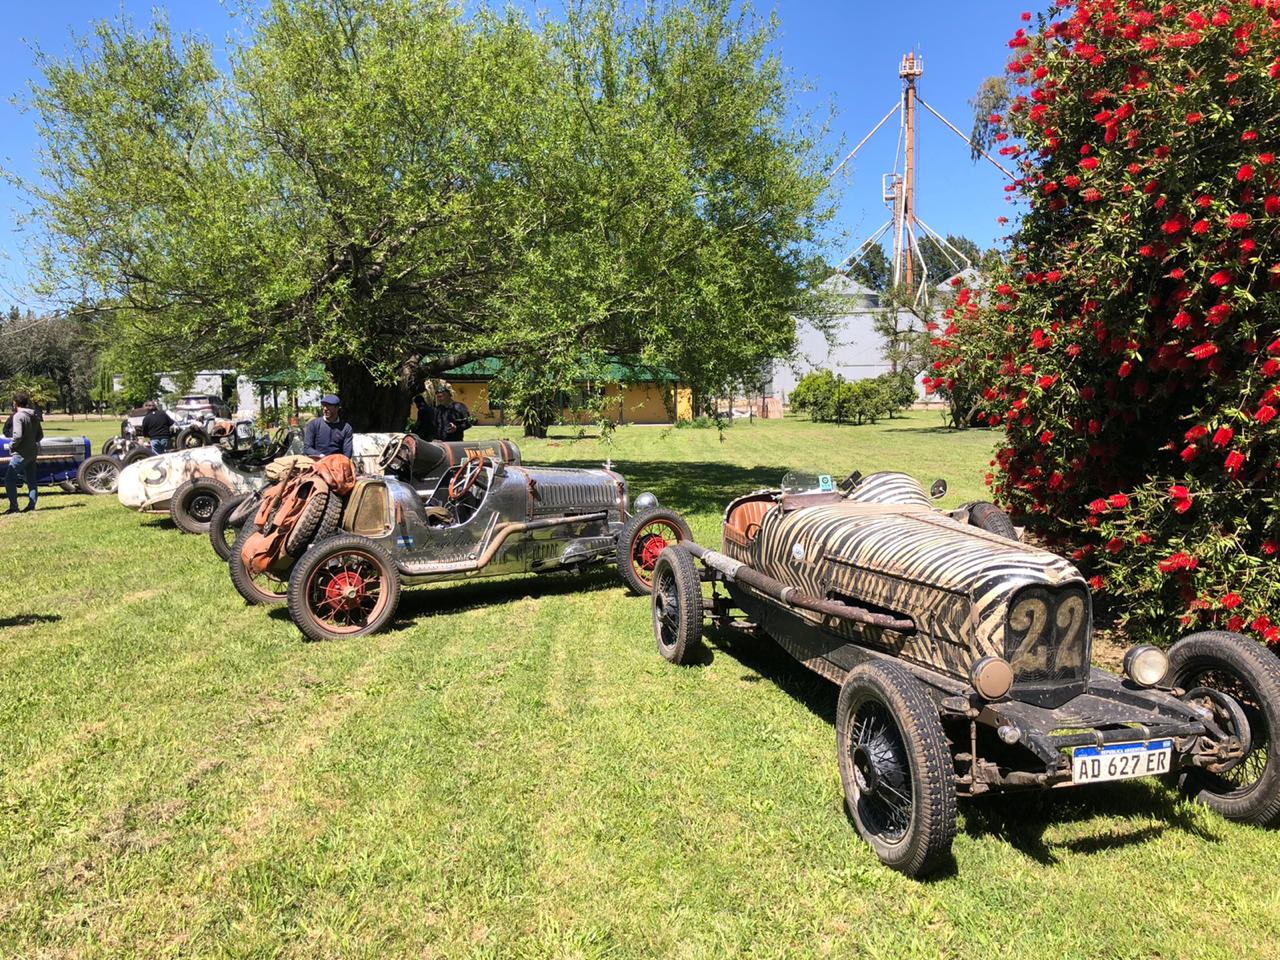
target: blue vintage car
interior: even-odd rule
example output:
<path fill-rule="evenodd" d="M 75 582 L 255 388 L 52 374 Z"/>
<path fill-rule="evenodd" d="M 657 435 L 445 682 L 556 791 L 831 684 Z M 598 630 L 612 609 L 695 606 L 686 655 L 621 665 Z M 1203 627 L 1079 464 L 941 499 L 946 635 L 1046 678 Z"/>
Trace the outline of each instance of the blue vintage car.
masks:
<path fill-rule="evenodd" d="M 39 485 L 60 485 L 69 492 L 78 490 L 77 473 L 80 464 L 91 455 L 91 443 L 88 437 L 46 437 L 40 443 L 37 459 L 38 464 L 37 481 Z M 0 476 L 10 462 L 11 439 L 0 435 Z"/>

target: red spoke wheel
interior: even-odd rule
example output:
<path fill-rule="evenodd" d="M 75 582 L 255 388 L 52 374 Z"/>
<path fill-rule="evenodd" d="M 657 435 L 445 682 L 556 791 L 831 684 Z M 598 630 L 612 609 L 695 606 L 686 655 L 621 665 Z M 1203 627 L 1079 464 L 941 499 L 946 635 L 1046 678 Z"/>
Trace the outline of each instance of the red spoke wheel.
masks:
<path fill-rule="evenodd" d="M 674 511 L 658 508 L 631 517 L 624 525 L 618 536 L 616 563 L 623 582 L 636 594 L 646 596 L 652 594 L 654 573 L 658 558 L 667 547 L 692 538 L 689 527 L 682 517 Z"/>
<path fill-rule="evenodd" d="M 400 588 L 399 575 L 392 560 L 382 548 L 366 538 L 345 535 L 331 538 L 310 548 L 295 565 L 289 580 L 288 605 L 291 619 L 308 638 L 319 641 L 363 635 L 378 631 L 390 621 L 398 603 Z"/>

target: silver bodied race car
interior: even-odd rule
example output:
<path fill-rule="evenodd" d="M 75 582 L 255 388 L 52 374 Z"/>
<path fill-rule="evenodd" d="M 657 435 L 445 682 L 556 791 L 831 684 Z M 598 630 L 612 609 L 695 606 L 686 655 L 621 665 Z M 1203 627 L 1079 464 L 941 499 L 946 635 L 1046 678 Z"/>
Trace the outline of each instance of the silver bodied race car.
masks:
<path fill-rule="evenodd" d="M 247 545 L 254 524 L 246 523 L 228 561 L 233 582 L 247 601 L 262 603 L 280 599 L 279 586 L 287 579 L 287 603 L 291 619 L 307 637 L 316 640 L 358 636 L 381 630 L 395 614 L 402 586 L 517 574 L 581 569 L 598 563 L 615 562 L 623 582 L 636 593 L 648 594 L 656 560 L 668 545 L 689 538 L 689 529 L 679 514 L 660 508 L 652 494 L 640 494 L 632 505 L 626 480 L 607 466 L 597 469 L 534 467 L 521 464 L 516 445 L 500 441 L 492 451 L 467 451 L 468 444 L 430 443 L 406 436 L 389 443 L 382 456 L 382 475 L 361 477 L 344 500 L 337 531 L 291 548 L 296 532 L 312 528 L 310 503 L 285 538 L 285 558 L 253 579 Z"/>
<path fill-rule="evenodd" d="M 735 499 L 725 511 L 721 551 L 688 542 L 664 550 L 654 569 L 653 622 L 659 654 L 676 664 L 688 661 L 706 622 L 770 637 L 806 666 L 841 686 L 836 717 L 837 757 L 847 808 L 858 830 L 884 863 L 909 875 L 925 874 L 947 859 L 955 831 L 957 799 L 1000 790 L 1067 787 L 1136 777 L 1163 776 L 1228 819 L 1266 827 L 1280 821 L 1280 759 L 1271 748 L 1272 731 L 1280 728 L 1280 659 L 1241 635 L 1214 631 L 1188 635 L 1167 651 L 1137 645 L 1125 655 L 1123 676 L 1091 667 L 1092 607 L 1088 584 L 1069 562 L 1050 552 L 1011 540 L 1012 526 L 987 503 L 939 512 L 916 481 L 901 473 L 855 474 L 837 487 L 830 477 L 790 473 L 778 488 Z M 704 602 L 704 582 L 712 583 L 712 599 Z"/>

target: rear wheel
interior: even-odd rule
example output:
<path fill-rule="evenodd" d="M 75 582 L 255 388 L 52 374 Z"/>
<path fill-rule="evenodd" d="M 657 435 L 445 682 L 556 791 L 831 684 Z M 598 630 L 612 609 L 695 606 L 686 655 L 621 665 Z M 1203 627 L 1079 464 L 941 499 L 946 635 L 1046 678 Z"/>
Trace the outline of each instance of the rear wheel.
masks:
<path fill-rule="evenodd" d="M 1246 743 L 1246 755 L 1227 769 L 1215 772 L 1192 767 L 1179 774 L 1178 785 L 1186 794 L 1231 820 L 1264 827 L 1280 823 L 1280 758 L 1271 742 L 1280 729 L 1280 663 L 1274 654 L 1243 635 L 1222 631 L 1207 631 L 1186 636 L 1170 648 L 1167 683 L 1187 691 L 1186 698 L 1214 710 L 1220 726 Z M 1225 694 L 1226 703 L 1215 702 Z"/>
<path fill-rule="evenodd" d="M 624 583 L 634 594 L 646 596 L 652 592 L 655 565 L 662 552 L 672 544 L 691 539 L 689 527 L 682 517 L 674 511 L 658 508 L 634 516 L 627 520 L 618 536 L 616 556 L 617 569 Z"/>
<path fill-rule="evenodd" d="M 243 549 L 248 537 L 257 530 L 254 522 L 247 522 L 240 530 L 233 545 L 228 562 L 230 577 L 237 591 L 247 603 L 254 605 L 279 605 L 285 602 L 288 588 L 288 571 L 280 568 L 287 567 L 288 557 L 276 564 L 276 569 L 253 575 L 244 564 Z"/>
<path fill-rule="evenodd" d="M 203 535 L 209 532 L 211 520 L 221 503 L 231 498 L 233 492 L 222 482 L 207 478 L 199 478 L 183 482 L 174 492 L 169 504 L 171 517 L 176 525 L 186 533 Z"/>
<path fill-rule="evenodd" d="M 198 426 L 190 426 L 183 429 L 178 433 L 175 444 L 176 450 L 189 449 L 207 445 L 210 441 L 208 435 L 204 429 Z"/>
<path fill-rule="evenodd" d="M 118 436 L 108 438 L 103 443 L 100 452 L 102 456 L 112 456 L 119 455 L 124 445 L 123 439 Z"/>
<path fill-rule="evenodd" d="M 157 455 L 147 446 L 139 446 L 125 453 L 122 459 L 123 466 L 127 466 L 139 461 Z"/>
<path fill-rule="evenodd" d="M 861 836 L 868 842 L 883 863 L 911 877 L 934 871 L 949 854 L 956 828 L 956 799 L 953 762 L 936 710 L 919 682 L 900 666 L 892 663 L 865 663 L 849 671 L 839 694 L 836 721 L 837 753 L 846 806 Z"/>
<path fill-rule="evenodd" d="M 77 472 L 77 482 L 83 491 L 92 495 L 107 495 L 116 493 L 122 464 L 114 456 L 98 455 L 86 458 L 80 465 Z"/>
<path fill-rule="evenodd" d="M 291 619 L 308 638 L 315 641 L 341 639 L 374 633 L 383 628 L 394 615 L 400 595 L 400 579 L 393 561 L 380 546 L 362 537 L 342 534 L 311 547 L 295 565 L 288 583 L 288 606 Z"/>
<path fill-rule="evenodd" d="M 689 662 L 700 640 L 703 626 L 703 600 L 700 579 L 693 558 L 686 550 L 668 546 L 658 557 L 652 573 L 652 618 L 657 650 L 662 657 L 670 662 L 682 665 Z"/>
<path fill-rule="evenodd" d="M 209 525 L 209 536 L 215 553 L 224 561 L 230 558 L 233 545 L 239 533 L 239 526 L 234 523 L 233 516 L 241 505 L 255 495 L 251 494 L 242 494 L 223 501 L 215 511 Z"/>

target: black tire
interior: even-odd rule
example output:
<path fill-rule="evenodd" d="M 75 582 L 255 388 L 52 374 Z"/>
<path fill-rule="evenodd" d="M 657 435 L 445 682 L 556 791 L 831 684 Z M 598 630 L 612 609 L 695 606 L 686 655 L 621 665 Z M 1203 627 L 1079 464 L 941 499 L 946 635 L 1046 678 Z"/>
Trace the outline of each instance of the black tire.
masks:
<path fill-rule="evenodd" d="M 227 499 L 221 502 L 210 521 L 208 532 L 213 549 L 220 559 L 227 561 L 230 557 L 233 544 L 239 533 L 239 527 L 234 523 L 232 518 L 237 508 L 247 500 L 252 498 L 254 494 L 241 494 Z"/>
<path fill-rule="evenodd" d="M 327 488 L 316 486 L 285 540 L 285 552 L 292 556 L 299 557 L 316 536 L 317 532 L 324 517 L 331 498 L 330 492 Z"/>
<path fill-rule="evenodd" d="M 123 448 L 124 442 L 121 437 L 116 436 L 109 438 L 103 442 L 100 452 L 102 456 L 115 456 L 119 454 Z"/>
<path fill-rule="evenodd" d="M 192 534 L 207 535 L 210 529 L 210 523 L 219 506 L 233 496 L 231 489 L 222 482 L 208 478 L 197 478 L 183 482 L 178 486 L 169 502 L 170 516 L 181 531 Z"/>
<path fill-rule="evenodd" d="M 180 450 L 189 449 L 208 445 L 210 441 L 207 432 L 201 427 L 192 425 L 184 428 L 177 435 L 173 449 Z"/>
<path fill-rule="evenodd" d="M 65 493 L 72 494 L 76 494 L 81 492 L 78 482 L 75 480 L 64 480 L 59 482 L 60 489 Z"/>
<path fill-rule="evenodd" d="M 84 492 L 97 496 L 112 495 L 117 492 L 120 473 L 122 466 L 121 462 L 113 456 L 105 455 L 87 457 L 80 465 L 77 472 L 77 483 Z"/>
<path fill-rule="evenodd" d="M 692 555 L 680 547 L 668 546 L 659 556 L 653 570 L 652 609 L 652 620 L 657 651 L 665 660 L 682 666 L 690 661 L 701 639 L 704 617 L 701 581 Z"/>
<path fill-rule="evenodd" d="M 858 830 L 884 864 L 914 878 L 938 869 L 948 857 L 956 830 L 957 801 L 954 783 L 954 765 L 936 708 L 920 684 L 908 671 L 895 663 L 864 663 L 848 673 L 839 693 L 836 721 L 837 754 L 846 807 Z"/>
<path fill-rule="evenodd" d="M 318 543 L 340 532 L 343 515 L 345 511 L 346 503 L 344 499 L 331 491 L 324 515 L 312 540 L 313 544 Z"/>
<path fill-rule="evenodd" d="M 1170 647 L 1167 683 L 1190 692 L 1197 688 L 1207 688 L 1231 697 L 1242 709 L 1248 724 L 1249 747 L 1244 757 L 1226 772 L 1217 774 L 1196 767 L 1185 770 L 1178 776 L 1178 786 L 1184 793 L 1228 819 L 1257 826 L 1273 826 L 1280 823 L 1280 756 L 1273 742 L 1280 731 L 1280 660 L 1258 643 L 1239 634 L 1222 631 L 1205 631 L 1186 636 Z"/>
<path fill-rule="evenodd" d="M 618 572 L 624 584 L 636 595 L 647 596 L 652 593 L 653 573 L 657 559 L 666 547 L 674 543 L 691 539 L 691 532 L 685 520 L 676 512 L 659 507 L 630 517 L 619 532 L 615 557 Z"/>
<path fill-rule="evenodd" d="M 979 501 L 969 505 L 969 524 L 995 535 L 1016 541 L 1020 538 L 1008 514 L 993 504 L 988 502 Z"/>
<path fill-rule="evenodd" d="M 371 634 L 383 628 L 394 616 L 400 594 L 400 578 L 393 560 L 380 546 L 363 537 L 345 534 L 332 537 L 309 548 L 295 565 L 289 578 L 288 607 L 291 619 L 311 641 L 344 639 Z"/>
<path fill-rule="evenodd" d="M 144 459 L 156 456 L 149 446 L 140 446 L 132 449 L 125 453 L 121 461 L 123 466 L 127 466 Z"/>
<path fill-rule="evenodd" d="M 230 578 L 237 591 L 247 603 L 252 605 L 277 606 L 285 603 L 288 584 L 287 574 L 279 574 L 269 571 L 263 574 L 251 575 L 244 565 L 242 557 L 242 549 L 246 540 L 256 529 L 256 525 L 251 521 L 242 526 L 233 544 L 228 562 Z"/>

